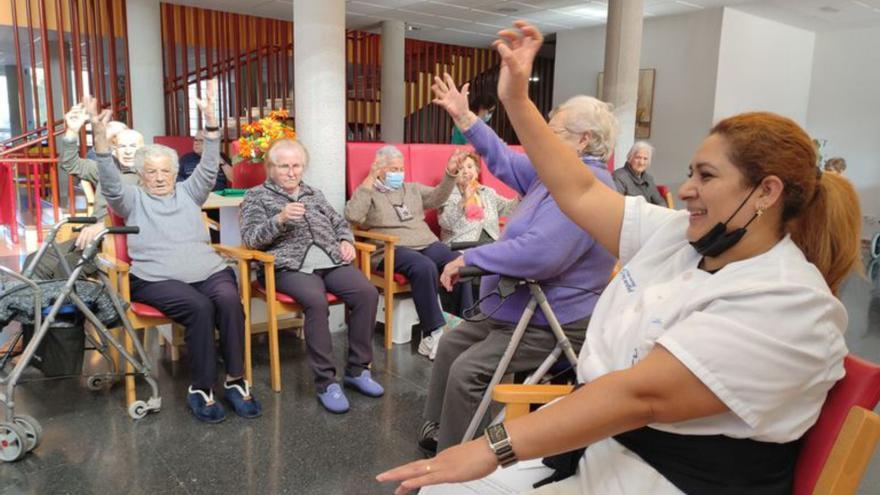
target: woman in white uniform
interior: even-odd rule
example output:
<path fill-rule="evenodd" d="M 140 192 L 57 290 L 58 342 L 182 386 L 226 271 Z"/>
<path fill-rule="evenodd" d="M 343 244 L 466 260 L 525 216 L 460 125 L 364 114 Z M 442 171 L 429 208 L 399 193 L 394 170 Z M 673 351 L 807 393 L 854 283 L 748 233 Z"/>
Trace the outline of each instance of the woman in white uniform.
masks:
<path fill-rule="evenodd" d="M 623 197 L 596 178 L 548 127 L 527 94 L 528 78 L 543 37 L 534 27 L 519 21 L 516 30 L 503 30 L 496 46 L 503 60 L 497 93 L 537 172 L 565 214 L 619 258 L 623 267 L 598 301 L 579 360 L 578 375 L 584 385 L 564 399 L 531 414 L 487 430 L 487 436 L 443 451 L 435 458 L 411 463 L 379 475 L 379 481 L 400 481 L 399 494 L 421 486 L 479 479 L 514 461 L 544 457 L 588 446 L 573 476 L 539 488 L 536 493 L 595 494 L 790 493 L 799 439 L 815 423 L 828 391 L 844 374 L 846 311 L 834 294 L 842 281 L 858 264 L 860 216 L 854 187 L 840 175 L 819 173 L 810 137 L 791 120 L 771 113 L 741 114 L 719 122 L 696 151 L 678 195 L 688 210 L 675 211 L 647 204 L 642 197 Z"/>

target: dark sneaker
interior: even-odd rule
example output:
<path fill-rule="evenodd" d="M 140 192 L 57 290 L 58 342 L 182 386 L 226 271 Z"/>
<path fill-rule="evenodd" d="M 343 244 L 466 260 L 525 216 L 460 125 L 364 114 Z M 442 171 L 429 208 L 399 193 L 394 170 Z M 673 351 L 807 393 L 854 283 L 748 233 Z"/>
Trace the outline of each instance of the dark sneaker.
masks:
<path fill-rule="evenodd" d="M 246 380 L 224 383 L 225 395 L 226 399 L 231 403 L 236 414 L 244 418 L 250 419 L 259 417 L 262 413 L 262 409 L 261 405 L 252 395 L 250 391 L 250 386 Z"/>
<path fill-rule="evenodd" d="M 426 457 L 432 457 L 436 456 L 438 444 L 437 441 L 439 433 L 439 423 L 427 421 L 421 427 L 418 438 L 418 444 L 419 448 Z"/>
<path fill-rule="evenodd" d="M 380 397 L 384 394 L 384 390 L 382 386 L 371 378 L 371 374 L 370 370 L 363 370 L 361 374 L 357 377 L 353 377 L 348 375 L 344 376 L 344 382 L 345 386 L 355 389 L 364 395 L 375 398 Z"/>
<path fill-rule="evenodd" d="M 226 415 L 224 407 L 218 402 L 214 400 L 212 390 L 207 394 L 203 391 L 190 386 L 188 391 L 187 402 L 192 412 L 199 420 L 209 423 L 220 423 L 225 419 Z"/>
<path fill-rule="evenodd" d="M 336 414 L 341 414 L 347 412 L 350 406 L 347 398 L 338 383 L 333 383 L 327 387 L 326 391 L 317 395 L 317 397 L 322 406 L 329 411 Z"/>

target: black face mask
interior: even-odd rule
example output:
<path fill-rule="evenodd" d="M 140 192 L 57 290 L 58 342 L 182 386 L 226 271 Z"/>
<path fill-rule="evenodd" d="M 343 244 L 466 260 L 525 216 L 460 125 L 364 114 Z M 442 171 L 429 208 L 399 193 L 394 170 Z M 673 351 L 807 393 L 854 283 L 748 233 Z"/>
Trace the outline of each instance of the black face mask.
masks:
<path fill-rule="evenodd" d="M 726 232 L 727 225 L 732 219 L 741 209 L 757 189 L 757 184 L 730 217 L 723 223 L 718 223 L 708 232 L 695 241 L 689 243 L 701 256 L 715 257 L 721 254 L 739 242 L 746 232 L 746 228 L 759 216 L 759 213 L 755 213 L 745 226 L 741 227 L 730 232 Z"/>

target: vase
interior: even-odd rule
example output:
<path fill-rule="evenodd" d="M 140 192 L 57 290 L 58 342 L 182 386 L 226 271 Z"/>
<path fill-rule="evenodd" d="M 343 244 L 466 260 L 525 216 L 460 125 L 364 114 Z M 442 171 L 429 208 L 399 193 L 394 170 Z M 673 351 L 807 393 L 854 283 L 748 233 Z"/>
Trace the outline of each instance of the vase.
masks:
<path fill-rule="evenodd" d="M 266 169 L 263 162 L 246 160 L 242 160 L 233 166 L 233 179 L 232 177 L 233 187 L 240 189 L 247 189 L 262 184 L 266 179 Z"/>

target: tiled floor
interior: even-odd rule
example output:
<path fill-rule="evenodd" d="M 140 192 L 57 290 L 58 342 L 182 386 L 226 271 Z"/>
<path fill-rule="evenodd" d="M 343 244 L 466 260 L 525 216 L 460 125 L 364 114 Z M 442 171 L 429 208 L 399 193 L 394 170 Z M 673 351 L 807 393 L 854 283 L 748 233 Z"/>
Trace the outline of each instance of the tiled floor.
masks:
<path fill-rule="evenodd" d="M 388 353 L 381 350 L 381 335 L 375 339 L 376 359 L 373 372 L 386 387 L 385 398 L 371 399 L 350 392 L 351 412 L 338 416 L 325 413 L 315 400 L 303 342 L 288 334 L 282 338 L 284 392 L 275 395 L 268 390 L 268 361 L 264 342 L 255 342 L 255 382 L 266 411 L 262 418 L 248 421 L 233 417 L 216 426 L 202 425 L 190 416 L 183 399 L 188 373 L 185 360 L 173 364 L 157 345 L 150 346 L 164 402 L 162 411 L 136 422 L 129 419 L 122 404 L 122 386 L 98 393 L 90 392 L 77 380 L 31 383 L 18 388 L 18 408 L 42 421 L 44 440 L 37 450 L 15 464 L 0 464 L 0 494 L 51 494 L 228 493 L 353 494 L 390 493 L 390 489 L 375 482 L 372 477 L 382 470 L 419 456 L 414 440 L 425 398 L 430 365 L 408 345 L 398 346 Z M 880 289 L 855 276 L 847 282 L 841 294 L 850 312 L 849 346 L 853 352 L 880 363 Z M 880 454 L 876 454 L 859 494 L 880 493 Z M 336 336 L 338 363 L 342 363 L 345 338 Z"/>

